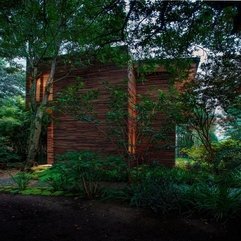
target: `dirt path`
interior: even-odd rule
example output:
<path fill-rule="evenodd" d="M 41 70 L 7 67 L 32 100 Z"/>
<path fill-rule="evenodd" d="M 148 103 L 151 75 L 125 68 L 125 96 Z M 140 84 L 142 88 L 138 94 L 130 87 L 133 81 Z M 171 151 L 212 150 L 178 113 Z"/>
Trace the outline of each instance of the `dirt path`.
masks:
<path fill-rule="evenodd" d="M 175 219 L 158 219 L 152 216 L 150 213 L 123 205 L 112 203 L 106 203 L 95 201 L 86 201 L 72 198 L 52 197 L 21 196 L 17 195 L 0 194 L 0 240 L 15 241 L 101 241 L 105 240 L 116 241 L 195 241 L 223 240 L 236 240 L 234 235 L 231 239 L 227 239 L 225 231 L 212 225 L 199 220 Z"/>

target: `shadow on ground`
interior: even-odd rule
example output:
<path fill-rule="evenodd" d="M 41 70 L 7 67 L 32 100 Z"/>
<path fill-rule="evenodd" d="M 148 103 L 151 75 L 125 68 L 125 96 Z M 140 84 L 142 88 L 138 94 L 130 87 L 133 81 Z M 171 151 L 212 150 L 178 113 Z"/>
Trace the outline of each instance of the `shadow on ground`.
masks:
<path fill-rule="evenodd" d="M 110 202 L 106 203 L 97 201 L 87 201 L 74 198 L 54 197 L 26 196 L 4 194 L 0 194 L 0 234 L 1 240 L 14 241 L 32 241 L 36 240 L 41 241 L 101 241 L 105 240 L 116 241 L 170 241 L 227 240 L 239 240 L 240 234 L 239 229 L 227 230 L 221 226 L 216 226 L 209 224 L 204 221 L 173 218 L 160 218 L 155 217 L 150 213 L 144 210 L 131 208 L 125 205 Z M 228 234 L 232 231 L 232 235 Z"/>

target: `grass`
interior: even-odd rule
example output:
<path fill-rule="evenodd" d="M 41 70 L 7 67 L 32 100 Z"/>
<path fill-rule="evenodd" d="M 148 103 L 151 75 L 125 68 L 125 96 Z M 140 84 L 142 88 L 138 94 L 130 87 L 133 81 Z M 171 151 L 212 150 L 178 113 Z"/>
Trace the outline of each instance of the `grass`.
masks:
<path fill-rule="evenodd" d="M 65 196 L 65 193 L 62 191 L 53 191 L 53 189 L 52 188 L 44 187 L 29 187 L 24 190 L 20 190 L 17 188 L 11 185 L 7 185 L 9 186 L 1 186 L 0 189 L 0 193 L 13 194 L 30 195 L 36 196 L 34 195 L 41 196 Z M 66 195 L 69 196 L 69 195 L 70 194 Z"/>

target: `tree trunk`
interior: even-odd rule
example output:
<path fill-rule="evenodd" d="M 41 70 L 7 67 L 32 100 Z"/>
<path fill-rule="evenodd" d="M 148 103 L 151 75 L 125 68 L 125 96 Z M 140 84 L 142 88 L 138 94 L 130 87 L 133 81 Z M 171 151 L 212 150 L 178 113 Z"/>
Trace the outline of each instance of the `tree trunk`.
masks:
<path fill-rule="evenodd" d="M 56 58 L 52 61 L 50 73 L 46 84 L 45 92 L 42 99 L 40 104 L 37 106 L 36 113 L 33 120 L 32 120 L 30 133 L 29 140 L 27 158 L 25 165 L 25 169 L 27 169 L 34 165 L 36 162 L 35 158 L 38 152 L 39 146 L 40 137 L 42 130 L 43 125 L 42 127 L 43 118 L 45 114 L 45 109 L 48 103 L 48 100 L 50 93 L 51 88 L 53 84 L 53 79 L 55 74 L 56 64 Z"/>

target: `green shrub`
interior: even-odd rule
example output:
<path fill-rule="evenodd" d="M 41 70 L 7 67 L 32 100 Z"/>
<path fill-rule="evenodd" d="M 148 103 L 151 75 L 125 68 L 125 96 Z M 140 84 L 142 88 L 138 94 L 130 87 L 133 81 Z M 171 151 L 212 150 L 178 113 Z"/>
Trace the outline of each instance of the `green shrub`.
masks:
<path fill-rule="evenodd" d="M 23 172 L 20 172 L 15 175 L 16 176 L 11 175 L 11 177 L 14 182 L 17 186 L 18 190 L 20 190 L 21 191 L 26 189 L 28 185 L 32 178 L 31 174 Z"/>
<path fill-rule="evenodd" d="M 9 143 L 6 138 L 2 137 L 0 137 L 0 163 L 2 163 L 17 162 L 21 160 L 21 158 L 9 145 Z"/>
<path fill-rule="evenodd" d="M 236 188 L 241 188 L 241 171 L 240 169 L 236 169 L 228 173 L 228 182 L 231 187 Z"/>
<path fill-rule="evenodd" d="M 207 160 L 208 154 L 205 148 L 201 145 L 202 146 L 194 146 L 190 148 L 183 148 L 182 151 L 183 153 L 187 154 L 189 158 L 195 161 L 200 163 L 205 162 L 206 158 Z"/>
<path fill-rule="evenodd" d="M 215 147 L 216 153 L 214 161 L 216 167 L 220 170 L 232 170 L 236 168 L 240 168 L 241 166 L 241 141 L 230 139 L 223 141 L 216 144 Z"/>
<path fill-rule="evenodd" d="M 192 185 L 196 183 L 202 182 L 206 182 L 208 183 L 213 181 L 213 175 L 210 175 L 210 173 L 203 171 L 200 172 L 200 171 L 187 170 L 187 171 L 177 168 L 172 171 L 172 175 L 173 175 L 175 179 L 178 184 L 183 184 Z"/>
<path fill-rule="evenodd" d="M 179 168 L 167 168 L 161 165 L 150 165 L 152 166 L 144 165 L 140 165 L 140 166 L 130 169 L 130 177 L 133 183 L 134 182 L 139 182 L 149 177 L 156 178 L 159 180 L 170 181 L 177 184 L 190 184 L 201 181 L 202 180 L 210 181 L 211 178 L 212 180 L 212 175 L 206 172 L 194 172 L 192 171 Z"/>
<path fill-rule="evenodd" d="M 199 183 L 193 186 L 185 193 L 185 197 L 183 197 L 188 204 L 193 208 L 201 215 L 206 215 L 206 217 L 212 218 L 216 221 L 225 221 L 235 216 L 241 208 L 241 190 L 239 189 L 230 188 L 224 185 L 209 185 L 205 183 Z"/>
<path fill-rule="evenodd" d="M 175 162 L 175 166 L 182 169 L 187 170 L 191 169 L 192 165 L 194 165 L 195 162 L 191 159 L 187 158 L 176 158 Z"/>
<path fill-rule="evenodd" d="M 190 165 L 190 169 L 209 170 L 215 170 L 216 172 L 232 170 L 236 168 L 240 168 L 241 166 L 241 142 L 237 140 L 229 139 L 221 142 L 213 143 L 212 148 L 213 146 L 214 156 L 212 161 L 210 165 L 206 162 L 208 155 L 208 154 L 204 146 L 197 146 L 199 147 L 194 146 L 191 148 L 185 149 L 185 147 L 182 151 L 187 154 L 190 159 L 195 160 L 193 161 L 195 162 Z"/>
<path fill-rule="evenodd" d="M 66 171 L 64 165 L 57 163 L 54 166 L 38 174 L 41 181 L 45 182 L 51 187 L 52 187 L 54 191 L 64 190 L 68 190 L 67 172 Z"/>
<path fill-rule="evenodd" d="M 104 181 L 117 181 L 115 182 L 123 181 L 127 181 L 128 179 L 128 167 L 127 163 L 122 157 L 118 156 L 109 156 L 104 159 L 103 160 L 100 170 L 101 180 Z"/>
<path fill-rule="evenodd" d="M 63 190 L 72 192 L 83 193 L 85 197 L 91 199 L 100 196 L 101 189 L 100 188 L 99 182 L 105 180 L 112 181 L 119 180 L 117 181 L 126 179 L 127 173 L 126 165 L 123 159 L 116 157 L 109 157 L 105 159 L 97 154 L 92 152 L 85 151 L 81 152 L 68 152 L 58 157 L 58 161 L 53 165 L 53 167 L 46 171 L 42 175 L 41 180 L 46 181 L 52 186 L 54 190 Z"/>
<path fill-rule="evenodd" d="M 132 206 L 148 208 L 152 209 L 154 212 L 162 214 L 167 214 L 181 210 L 179 204 L 180 199 L 179 190 L 178 186 L 174 183 L 169 181 L 159 180 L 155 178 L 147 178 L 139 183 L 133 184 L 131 187 L 131 198 L 130 203 Z"/>
<path fill-rule="evenodd" d="M 159 166 L 148 166 L 142 165 L 131 170 L 132 179 L 136 181 L 131 186 L 131 205 L 142 207 L 149 208 L 158 213 L 165 214 L 176 212 L 194 212 L 201 215 L 205 214 L 207 217 L 215 219 L 217 221 L 222 221 L 228 219 L 238 211 L 241 207 L 241 190 L 239 189 L 230 188 L 230 184 L 235 181 L 228 175 L 213 175 L 207 172 L 193 172 L 177 168 L 170 169 Z M 240 178 L 239 173 L 235 171 L 236 179 Z"/>
<path fill-rule="evenodd" d="M 141 182 L 146 179 L 151 178 L 159 180 L 170 181 L 173 179 L 173 175 L 171 174 L 173 171 L 173 169 L 164 167 L 164 166 L 158 164 L 148 165 L 143 164 L 136 167 L 131 168 L 129 172 L 130 172 L 130 178 L 132 182 Z"/>
<path fill-rule="evenodd" d="M 23 98 L 19 96 L 10 98 L 0 99 L 0 131 L 1 135 L 0 140 L 0 162 L 11 162 L 22 161 L 26 159 L 28 132 L 29 134 L 30 118 L 30 113 L 25 110 L 25 102 Z"/>
<path fill-rule="evenodd" d="M 130 171 L 131 179 L 133 183 L 131 186 L 131 205 L 139 207 L 144 207 L 149 208 L 158 213 L 165 214 L 182 211 L 182 209 L 186 209 L 186 204 L 182 202 L 181 197 L 183 196 L 182 193 L 186 190 L 187 186 L 191 185 L 196 182 L 205 177 L 179 168 L 166 168 L 160 165 L 155 165 L 149 166 L 145 165 L 141 165 L 141 166 L 133 168 Z"/>

